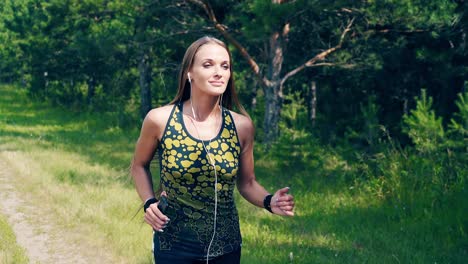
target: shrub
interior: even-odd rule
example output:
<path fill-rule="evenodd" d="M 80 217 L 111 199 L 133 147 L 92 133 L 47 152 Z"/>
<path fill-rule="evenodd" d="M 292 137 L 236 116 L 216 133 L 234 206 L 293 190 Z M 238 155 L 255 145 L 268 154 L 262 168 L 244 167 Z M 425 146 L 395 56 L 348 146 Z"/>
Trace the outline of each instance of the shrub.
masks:
<path fill-rule="evenodd" d="M 435 112 L 432 109 L 433 99 L 427 96 L 426 90 L 422 89 L 420 98 L 416 98 L 416 109 L 410 111 L 410 115 L 403 115 L 403 123 L 406 125 L 403 130 L 412 140 L 417 150 L 423 153 L 429 153 L 438 149 L 444 140 L 444 130 L 442 124 L 442 118 L 436 116 Z"/>

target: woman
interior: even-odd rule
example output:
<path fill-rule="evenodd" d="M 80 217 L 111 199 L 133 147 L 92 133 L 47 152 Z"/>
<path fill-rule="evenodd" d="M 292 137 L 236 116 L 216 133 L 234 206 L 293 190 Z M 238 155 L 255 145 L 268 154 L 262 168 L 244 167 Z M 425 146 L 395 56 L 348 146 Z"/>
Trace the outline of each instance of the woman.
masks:
<path fill-rule="evenodd" d="M 145 220 L 154 230 L 154 256 L 157 264 L 172 263 L 240 263 L 241 247 L 241 239 L 238 216 L 234 201 L 233 191 L 236 184 L 242 196 L 251 203 L 260 207 L 264 207 L 274 214 L 288 216 L 293 216 L 294 198 L 287 193 L 290 188 L 283 188 L 271 195 L 255 180 L 253 150 L 254 130 L 253 123 L 238 101 L 234 87 L 231 56 L 225 44 L 220 40 L 210 37 L 203 37 L 192 43 L 185 53 L 179 75 L 178 93 L 172 102 L 168 105 L 151 110 L 147 115 L 143 123 L 140 136 L 137 142 L 131 170 L 139 196 L 145 203 Z M 168 202 L 163 210 L 160 201 L 155 198 L 149 165 L 156 151 L 159 157 L 162 195 Z M 242 114 L 231 111 L 233 103 Z"/>

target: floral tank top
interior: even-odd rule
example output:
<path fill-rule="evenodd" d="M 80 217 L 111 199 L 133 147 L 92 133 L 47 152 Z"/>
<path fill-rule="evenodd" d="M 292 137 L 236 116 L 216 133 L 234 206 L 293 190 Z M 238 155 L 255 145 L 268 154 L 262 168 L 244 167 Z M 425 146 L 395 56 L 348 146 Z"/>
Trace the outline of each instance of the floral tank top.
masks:
<path fill-rule="evenodd" d="M 158 148 L 159 153 L 161 185 L 168 197 L 168 206 L 163 213 L 171 219 L 163 233 L 155 232 L 154 241 L 155 254 L 159 253 L 199 259 L 205 259 L 214 232 L 215 189 L 215 176 L 217 176 L 216 192 L 217 196 L 216 227 L 215 235 L 209 251 L 209 258 L 215 257 L 238 250 L 241 245 L 241 238 L 238 215 L 233 195 L 239 165 L 240 145 L 234 122 L 229 110 L 222 108 L 222 124 L 219 132 L 215 138 L 203 142 L 215 163 L 216 175 L 210 162 L 201 140 L 194 137 L 187 131 L 183 118 L 183 103 L 175 104 L 168 121 L 164 133 Z"/>

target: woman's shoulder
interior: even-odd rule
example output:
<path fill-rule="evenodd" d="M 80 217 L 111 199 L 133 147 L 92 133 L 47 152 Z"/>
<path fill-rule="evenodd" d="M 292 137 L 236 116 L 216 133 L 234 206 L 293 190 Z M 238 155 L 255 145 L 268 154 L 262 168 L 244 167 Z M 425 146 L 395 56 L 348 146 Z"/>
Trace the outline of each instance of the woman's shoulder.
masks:
<path fill-rule="evenodd" d="M 254 125 L 250 117 L 247 116 L 233 111 L 229 110 L 231 115 L 234 120 L 234 124 L 235 124 L 237 130 L 241 137 L 245 134 L 245 136 L 252 135 L 254 134 Z"/>
<path fill-rule="evenodd" d="M 158 127 L 165 127 L 174 106 L 173 104 L 169 105 L 165 105 L 160 107 L 154 108 L 148 112 L 145 118 L 145 122 L 150 123 L 157 126 Z"/>

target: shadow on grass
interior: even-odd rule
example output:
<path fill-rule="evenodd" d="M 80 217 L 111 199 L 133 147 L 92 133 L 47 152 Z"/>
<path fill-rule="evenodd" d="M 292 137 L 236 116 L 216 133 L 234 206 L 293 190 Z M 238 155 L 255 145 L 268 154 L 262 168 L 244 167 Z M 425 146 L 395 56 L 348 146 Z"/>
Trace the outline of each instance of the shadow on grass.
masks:
<path fill-rule="evenodd" d="M 368 208 L 349 207 L 337 208 L 331 213 L 322 208 L 310 214 L 301 215 L 286 221 L 279 220 L 275 218 L 264 218 L 259 222 L 259 226 L 268 226 L 272 235 L 286 236 L 286 239 L 271 239 L 268 244 L 253 237 L 244 238 L 244 245 L 246 245 L 243 263 L 464 263 L 468 257 L 468 244 L 459 231 L 454 230 L 456 226 L 443 217 L 444 212 L 440 212 L 432 219 L 408 217 L 400 217 L 401 212 L 396 212 L 385 206 L 376 205 Z M 280 233 L 277 229 L 286 230 L 287 234 Z M 269 252 L 264 254 L 259 254 L 255 252 Z M 312 203 L 311 206 L 321 207 Z M 292 261 L 288 256 L 293 255 Z M 282 228 L 277 226 L 288 226 Z"/>
<path fill-rule="evenodd" d="M 135 129 L 124 131 L 117 126 L 118 122 L 115 113 L 98 114 L 86 112 L 72 112 L 67 109 L 52 107 L 45 104 L 31 102 L 26 95 L 26 91 L 18 89 L 13 86 L 0 85 L 0 135 L 0 142 L 8 145 L 3 147 L 14 151 L 15 146 L 7 143 L 13 141 L 20 144 L 16 144 L 16 148 L 40 147 L 49 149 L 56 148 L 64 151 L 77 153 L 86 158 L 90 164 L 103 164 L 122 172 L 117 180 L 126 184 L 132 183 L 128 173 L 134 146 L 138 136 L 139 124 L 135 124 Z"/>
<path fill-rule="evenodd" d="M 241 208 L 240 216 L 244 222 L 253 223 L 259 228 L 266 226 L 273 236 L 282 236 L 281 239 L 271 238 L 267 244 L 262 240 L 266 235 L 258 237 L 251 233 L 244 234 L 244 244 L 243 263 L 440 263 L 462 263 L 467 258 L 466 225 L 458 225 L 448 219 L 450 215 L 442 211 L 432 214 L 409 215 L 402 207 L 394 208 L 375 200 L 362 200 L 359 194 L 350 194 L 347 188 L 340 180 L 342 175 L 334 175 L 334 171 L 308 171 L 306 175 L 298 175 L 294 168 L 288 171 L 282 171 L 267 163 L 261 164 L 256 169 L 259 181 L 270 191 L 289 185 L 297 203 L 297 214 L 293 219 L 248 214 L 248 209 Z M 58 149 L 79 154 L 92 164 L 103 164 L 122 172 L 115 180 L 130 186 L 131 182 L 127 170 L 130 163 L 140 124 L 136 124 L 133 130 L 123 130 L 119 128 L 114 114 L 99 114 L 70 112 L 66 109 L 54 108 L 27 100 L 24 90 L 18 90 L 11 86 L 0 86 L 0 143 L 3 149 L 16 150 L 27 150 L 30 146 L 45 149 Z M 100 184 L 93 175 L 83 175 L 75 171 L 61 173 L 57 180 L 77 184 Z M 461 197 L 456 203 L 464 203 Z M 465 230 L 459 230 L 459 226 L 465 226 Z M 321 173 L 327 176 L 320 178 Z"/>

